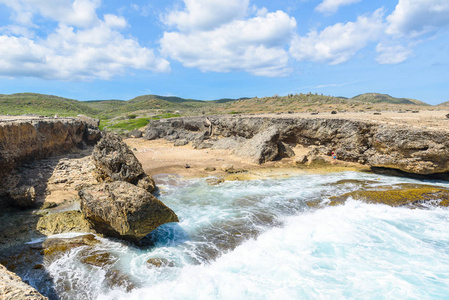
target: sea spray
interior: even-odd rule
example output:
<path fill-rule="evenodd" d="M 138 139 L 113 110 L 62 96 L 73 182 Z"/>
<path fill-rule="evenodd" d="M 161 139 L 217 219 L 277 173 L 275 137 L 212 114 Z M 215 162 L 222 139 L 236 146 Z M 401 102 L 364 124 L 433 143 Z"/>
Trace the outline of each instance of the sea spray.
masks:
<path fill-rule="evenodd" d="M 97 251 L 112 253 L 117 259 L 113 266 L 133 282 L 135 288 L 128 294 L 122 286 L 108 287 L 103 269 L 83 266 L 80 262 L 79 252 L 74 251 L 45 267 L 55 277 L 55 288 L 61 297 L 69 299 L 266 299 L 283 299 L 404 298 L 432 299 L 449 297 L 449 234 L 446 230 L 449 224 L 449 211 L 443 208 L 411 209 L 367 204 L 351 200 L 337 207 L 309 208 L 310 201 L 328 202 L 329 197 L 362 188 L 359 183 L 333 184 L 341 180 L 366 180 L 372 186 L 400 183 L 423 183 L 415 180 L 351 172 L 320 175 L 306 175 L 281 179 L 227 182 L 217 186 L 209 186 L 204 179 L 190 180 L 177 179 L 179 183 L 160 183 L 162 200 L 176 211 L 180 219 L 180 224 L 165 224 L 150 235 L 148 245 L 142 248 L 118 241 L 102 239 L 103 243 L 96 246 Z M 148 259 L 164 259 L 171 264 L 158 268 L 148 264 Z M 439 182 L 425 182 L 429 184 L 445 185 Z"/>

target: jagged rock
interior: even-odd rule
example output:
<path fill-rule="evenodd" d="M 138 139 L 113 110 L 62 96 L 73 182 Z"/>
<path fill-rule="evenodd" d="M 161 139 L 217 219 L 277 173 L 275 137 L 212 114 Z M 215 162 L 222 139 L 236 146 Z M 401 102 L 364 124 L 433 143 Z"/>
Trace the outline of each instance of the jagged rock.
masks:
<path fill-rule="evenodd" d="M 240 148 L 235 150 L 234 153 L 239 156 L 246 157 L 257 163 L 261 164 L 268 161 L 272 161 L 278 154 L 278 147 L 279 131 L 277 127 L 272 127 L 264 131 L 260 132 L 250 139 L 245 142 Z"/>
<path fill-rule="evenodd" d="M 3 265 L 0 265 L 0 295 L 2 300 L 15 300 L 19 299 L 30 300 L 48 300 L 48 298 L 43 296 L 36 290 L 27 284 L 23 282 L 21 278 L 12 272 L 8 271 Z"/>
<path fill-rule="evenodd" d="M 119 136 L 111 133 L 106 133 L 100 141 L 96 145 L 92 154 L 93 161 L 96 167 L 95 172 L 99 181 L 104 181 L 108 182 L 113 181 L 125 181 L 143 188 L 150 192 L 151 192 L 155 189 L 155 185 L 153 179 L 145 173 L 141 164 L 137 159 L 131 150 L 122 140 Z"/>
<path fill-rule="evenodd" d="M 160 138 L 183 138 L 189 136 L 193 133 L 202 138 L 192 143 L 207 142 L 213 144 L 212 149 L 229 149 L 234 150 L 234 154 L 262 163 L 275 159 L 280 153 L 276 143 L 281 142 L 291 145 L 300 145 L 304 147 L 318 146 L 316 155 L 330 155 L 329 151 L 335 151 L 339 160 L 366 164 L 374 168 L 383 168 L 396 169 L 407 173 L 427 175 L 432 174 L 439 174 L 449 172 L 449 136 L 447 132 L 442 130 L 432 130 L 394 125 L 342 119 L 310 118 L 286 118 L 213 116 L 209 118 L 207 123 L 205 117 L 197 117 L 170 119 L 152 122 L 147 134 L 155 130 Z M 211 137 L 219 139 L 212 141 Z"/>
<path fill-rule="evenodd" d="M 79 211 L 66 211 L 64 212 L 48 214 L 39 218 L 36 225 L 36 230 L 46 235 L 51 235 L 70 232 L 88 232 L 93 231 L 88 221 L 84 219 L 83 214 Z"/>
<path fill-rule="evenodd" d="M 116 181 L 111 183 L 104 183 L 98 186 L 94 186 L 89 189 L 84 189 L 79 192 L 81 199 L 81 209 L 85 218 L 89 221 L 95 230 L 108 236 L 114 237 L 136 242 L 155 229 L 160 225 L 171 222 L 179 222 L 178 218 L 174 212 L 159 200 L 148 192 L 143 189 L 123 181 Z"/>
<path fill-rule="evenodd" d="M 36 193 L 34 187 L 30 186 L 19 186 L 21 187 L 17 187 L 9 192 L 9 196 L 11 200 L 11 205 L 24 209 L 29 208 L 35 207 L 37 205 L 36 200 Z"/>

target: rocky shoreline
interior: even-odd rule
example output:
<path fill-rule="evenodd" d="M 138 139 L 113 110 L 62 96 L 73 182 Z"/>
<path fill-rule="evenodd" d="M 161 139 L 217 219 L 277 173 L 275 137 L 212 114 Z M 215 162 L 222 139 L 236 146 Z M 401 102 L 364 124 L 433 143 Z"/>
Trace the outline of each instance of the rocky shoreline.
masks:
<path fill-rule="evenodd" d="M 116 135 L 100 133 L 97 121 L 85 117 L 12 120 L 0 122 L 0 166 L 4 172 L 0 181 L 0 206 L 4 213 L 0 218 L 1 236 L 0 241 L 1 261 L 10 271 L 0 265 L 0 276 L 6 276 L 17 283 L 0 287 L 15 297 L 22 291 L 24 296 L 31 295 L 37 299 L 46 299 L 9 272 L 25 267 L 8 259 L 20 255 L 33 262 L 33 272 L 42 272 L 38 262 L 53 258 L 53 250 L 62 251 L 96 242 L 91 236 L 42 242 L 32 246 L 22 246 L 25 241 L 65 232 L 89 232 L 138 244 L 141 239 L 161 224 L 178 221 L 176 214 L 151 194 L 155 189 L 154 181 L 127 145 Z M 449 132 L 444 130 L 409 127 L 365 121 L 330 118 L 309 118 L 234 116 L 208 116 L 202 117 L 176 118 L 153 121 L 144 131 L 143 138 L 147 140 L 165 139 L 178 148 L 188 144 L 195 149 L 215 151 L 226 150 L 250 163 L 261 166 L 287 160 L 292 168 L 308 165 L 352 163 L 369 167 L 374 171 L 449 180 Z M 394 205 L 416 205 L 422 200 L 430 201 L 444 197 L 442 205 L 448 206 L 449 190 L 432 187 L 414 186 L 402 191 L 391 190 L 356 193 L 332 200 L 331 206 L 343 203 L 347 197 L 364 199 L 372 203 L 385 203 L 383 194 L 388 193 L 395 197 Z M 227 167 L 224 160 L 221 169 L 230 178 L 241 180 L 252 178 L 243 171 Z M 123 286 L 127 289 L 134 285 L 115 271 L 111 275 L 111 286 Z M 107 266 L 102 257 L 92 257 L 93 263 Z M 209 183 L 218 184 L 222 181 L 218 179 Z M 336 161 L 330 156 L 334 150 Z M 406 201 L 409 195 L 413 196 L 410 201 Z M 183 168 L 190 168 L 186 162 Z M 216 170 L 209 167 L 207 172 Z M 299 154 L 298 148 L 305 150 Z"/>
<path fill-rule="evenodd" d="M 259 164 L 295 155 L 291 148 L 299 145 L 310 149 L 308 154 L 302 158 L 303 163 L 317 156 L 330 156 L 333 150 L 339 160 L 364 164 L 376 171 L 388 170 L 402 172 L 408 175 L 418 175 L 431 176 L 448 179 L 449 165 L 449 131 L 424 128 L 416 128 L 397 125 L 333 118 L 306 118 L 235 116 L 210 116 L 201 117 L 178 118 L 152 121 L 145 131 L 144 138 L 150 140 L 162 138 L 180 145 L 191 143 L 198 149 L 210 148 L 215 149 L 232 149 L 234 154 Z"/>

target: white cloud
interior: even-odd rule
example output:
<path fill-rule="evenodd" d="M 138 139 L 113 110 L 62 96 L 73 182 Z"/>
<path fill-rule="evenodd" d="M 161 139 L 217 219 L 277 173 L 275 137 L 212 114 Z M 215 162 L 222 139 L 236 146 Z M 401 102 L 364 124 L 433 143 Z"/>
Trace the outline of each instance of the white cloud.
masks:
<path fill-rule="evenodd" d="M 400 0 L 391 16 L 386 17 L 389 23 L 387 30 L 388 34 L 403 36 L 416 37 L 423 34 L 436 31 L 441 28 L 449 26 L 449 0 Z"/>
<path fill-rule="evenodd" d="M 125 38 L 119 30 L 126 27 L 127 23 L 124 18 L 107 13 L 102 20 L 97 15 L 95 9 L 100 1 L 77 0 L 73 1 L 51 1 L 23 0 L 15 2 L 7 0 L 0 0 L 14 8 L 17 22 L 22 25 L 12 25 L 2 28 L 3 35 L 0 35 L 0 76 L 15 77 L 29 76 L 49 79 L 76 80 L 108 79 L 118 74 L 124 74 L 127 69 L 144 69 L 159 72 L 166 72 L 170 70 L 168 61 L 155 55 L 153 50 L 139 45 L 138 41 L 132 38 Z M 26 23 L 33 21 L 32 17 L 28 19 L 19 16 L 23 15 L 29 16 L 28 11 L 46 19 L 58 21 L 57 27 L 48 35 L 35 37 L 30 33 L 37 25 Z M 64 18 L 65 10 L 61 10 L 60 15 L 56 14 L 57 7 L 69 9 L 71 17 Z M 52 23 L 44 23 L 40 20 L 41 24 L 47 26 Z M 50 7 L 53 3 L 55 7 Z"/>
<path fill-rule="evenodd" d="M 376 47 L 376 51 L 378 54 L 376 61 L 381 64 L 397 64 L 402 62 L 409 58 L 412 54 L 411 47 L 406 47 L 402 45 L 398 44 L 380 43 Z"/>
<path fill-rule="evenodd" d="M 188 32 L 165 32 L 161 41 L 162 53 L 173 59 L 180 61 L 184 66 L 198 68 L 202 71 L 226 72 L 233 71 L 245 71 L 255 75 L 264 76 L 283 76 L 290 70 L 286 67 L 290 56 L 284 49 L 285 45 L 290 41 L 293 31 L 296 26 L 296 21 L 280 10 L 273 13 L 268 13 L 263 17 L 256 17 L 245 20 L 235 20 L 212 30 Z"/>
<path fill-rule="evenodd" d="M 357 22 L 338 23 L 334 25 L 327 27 L 322 31 L 318 33 L 316 30 L 312 31 L 305 37 L 297 36 L 292 43 L 290 50 L 291 55 L 298 60 L 303 60 L 328 63 L 333 65 L 345 62 L 355 55 L 358 51 L 367 46 L 368 42 L 378 40 L 381 36 L 385 26 L 382 20 L 384 12 L 383 9 L 378 9 L 371 15 L 358 17 Z"/>
<path fill-rule="evenodd" d="M 199 30 L 212 30 L 233 20 L 243 18 L 248 10 L 249 0 L 216 0 L 212 1 L 208 0 L 183 0 L 185 6 L 185 10 L 175 10 L 169 13 L 164 19 L 164 21 L 167 25 L 176 27 L 179 30 L 185 32 Z"/>
<path fill-rule="evenodd" d="M 13 9 L 15 21 L 20 24 L 29 25 L 33 25 L 33 17 L 36 15 L 40 15 L 45 18 L 49 18 L 62 24 L 83 27 L 91 26 L 93 24 L 99 21 L 97 17 L 96 10 L 100 4 L 100 0 L 47 0 L 43 1 L 37 0 L 0 0 L 0 3 L 3 3 Z"/>
<path fill-rule="evenodd" d="M 322 13 L 331 14 L 332 14 L 336 13 L 338 9 L 342 6 L 348 5 L 359 2 L 362 0 L 325 0 L 314 9 Z"/>

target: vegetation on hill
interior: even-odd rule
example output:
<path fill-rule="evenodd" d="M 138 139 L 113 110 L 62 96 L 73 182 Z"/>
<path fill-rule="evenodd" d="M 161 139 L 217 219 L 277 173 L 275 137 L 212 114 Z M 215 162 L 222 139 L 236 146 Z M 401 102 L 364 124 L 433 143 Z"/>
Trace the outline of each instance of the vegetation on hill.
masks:
<path fill-rule="evenodd" d="M 412 99 L 404 98 L 396 98 L 391 96 L 387 94 L 371 93 L 367 93 L 359 95 L 358 95 L 352 98 L 350 100 L 363 102 L 378 103 L 403 104 L 427 105 L 429 105 L 421 101 Z"/>
<path fill-rule="evenodd" d="M 276 95 L 269 97 L 258 98 L 222 99 L 210 101 L 205 101 L 169 96 L 147 95 L 139 96 L 127 101 L 119 100 L 103 100 L 81 101 L 48 95 L 28 93 L 7 95 L 0 95 L 0 114 L 18 115 L 23 114 L 34 114 L 52 116 L 56 114 L 62 116 L 74 116 L 81 114 L 101 119 L 100 126 L 119 131 L 125 131 L 146 126 L 151 119 L 158 118 L 166 118 L 178 116 L 208 115 L 215 114 L 264 113 L 338 111 L 395 110 L 416 110 L 416 106 L 426 106 L 426 103 L 416 100 L 404 98 L 396 98 L 385 94 L 369 93 L 356 96 L 352 98 L 336 97 L 310 93 L 291 94 L 280 97 Z"/>
<path fill-rule="evenodd" d="M 7 114 L 14 115 L 29 114 L 33 114 L 51 116 L 57 114 L 61 116 L 75 116 L 79 114 L 91 115 L 95 115 L 99 112 L 87 104 L 81 101 L 74 100 L 50 95 L 46 95 L 31 93 L 17 93 L 19 94 L 4 95 L 0 95 L 0 114 L 6 115 Z"/>

